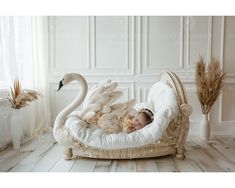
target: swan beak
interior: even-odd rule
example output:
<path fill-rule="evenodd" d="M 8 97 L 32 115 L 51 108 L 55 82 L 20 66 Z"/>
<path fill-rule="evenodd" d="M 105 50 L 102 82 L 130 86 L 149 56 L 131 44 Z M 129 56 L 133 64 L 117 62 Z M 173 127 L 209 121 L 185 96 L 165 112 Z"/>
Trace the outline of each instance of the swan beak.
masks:
<path fill-rule="evenodd" d="M 59 91 L 63 86 L 62 79 L 59 83 L 59 86 L 57 91 Z"/>

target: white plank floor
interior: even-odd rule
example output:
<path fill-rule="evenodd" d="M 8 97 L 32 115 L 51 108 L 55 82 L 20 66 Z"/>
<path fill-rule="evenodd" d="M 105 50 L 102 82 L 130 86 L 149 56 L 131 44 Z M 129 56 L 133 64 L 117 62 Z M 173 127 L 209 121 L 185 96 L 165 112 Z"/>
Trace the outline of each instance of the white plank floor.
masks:
<path fill-rule="evenodd" d="M 111 160 L 89 159 L 75 156 L 73 160 L 67 161 L 63 159 L 63 154 L 64 148 L 56 143 L 51 134 L 45 134 L 34 140 L 23 145 L 20 150 L 16 151 L 10 147 L 5 150 L 0 152 L 0 172 L 235 172 L 235 139 L 231 137 L 215 137 L 208 142 L 204 142 L 200 141 L 187 143 L 186 160 L 177 160 L 173 155 L 155 158 L 130 160 Z"/>

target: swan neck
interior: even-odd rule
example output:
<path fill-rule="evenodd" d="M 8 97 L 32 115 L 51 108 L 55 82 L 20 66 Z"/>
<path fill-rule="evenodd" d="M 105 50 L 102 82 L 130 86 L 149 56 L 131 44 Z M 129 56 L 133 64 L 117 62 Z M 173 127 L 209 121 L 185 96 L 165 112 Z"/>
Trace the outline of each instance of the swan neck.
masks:
<path fill-rule="evenodd" d="M 53 128 L 57 129 L 62 128 L 67 118 L 76 108 L 80 106 L 83 101 L 84 100 L 87 93 L 87 88 L 88 88 L 86 80 L 80 75 L 78 75 L 73 79 L 79 81 L 81 87 L 81 91 L 79 95 L 67 106 L 60 112 L 56 118 L 55 123 L 55 127 Z"/>

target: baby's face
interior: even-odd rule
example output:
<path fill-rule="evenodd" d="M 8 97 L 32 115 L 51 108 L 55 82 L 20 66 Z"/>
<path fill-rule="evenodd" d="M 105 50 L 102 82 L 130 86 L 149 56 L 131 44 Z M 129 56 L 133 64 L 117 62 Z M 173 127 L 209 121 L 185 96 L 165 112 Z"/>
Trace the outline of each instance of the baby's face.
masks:
<path fill-rule="evenodd" d="M 143 128 L 146 124 L 147 126 L 147 121 L 143 113 L 140 113 L 138 114 L 134 117 L 132 123 L 133 121 L 133 127 L 137 130 Z"/>

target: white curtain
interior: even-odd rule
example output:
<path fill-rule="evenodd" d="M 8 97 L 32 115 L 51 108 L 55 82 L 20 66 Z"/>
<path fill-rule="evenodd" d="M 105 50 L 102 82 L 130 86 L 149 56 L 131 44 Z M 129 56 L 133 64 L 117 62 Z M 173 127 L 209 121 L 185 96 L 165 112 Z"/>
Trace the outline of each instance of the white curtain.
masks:
<path fill-rule="evenodd" d="M 9 17 L 5 16 L 1 16 L 0 19 L 0 55 L 0 59 L 2 62 L 4 71 L 4 79 L 5 85 L 9 86 L 7 89 L 11 86 L 16 78 L 19 78 L 23 89 L 33 89 L 39 92 L 43 95 L 40 99 L 35 102 L 31 102 L 29 106 L 22 108 L 22 112 L 24 121 L 24 138 L 31 138 L 45 131 L 50 130 L 50 124 L 51 126 L 50 117 L 49 97 L 48 80 L 48 50 L 47 17 L 38 17 L 22 16 L 18 17 L 14 16 Z"/>

